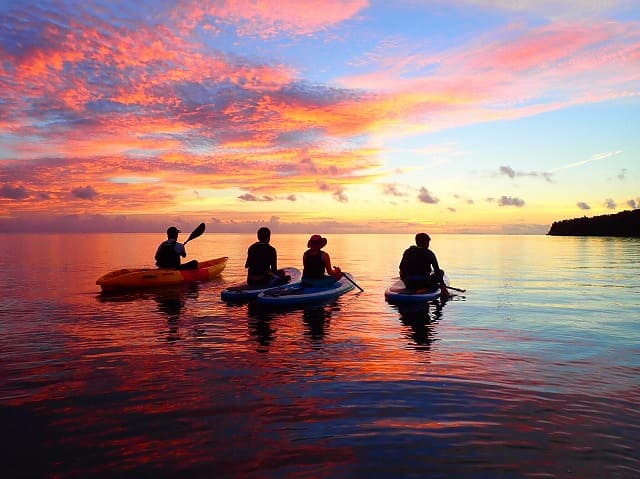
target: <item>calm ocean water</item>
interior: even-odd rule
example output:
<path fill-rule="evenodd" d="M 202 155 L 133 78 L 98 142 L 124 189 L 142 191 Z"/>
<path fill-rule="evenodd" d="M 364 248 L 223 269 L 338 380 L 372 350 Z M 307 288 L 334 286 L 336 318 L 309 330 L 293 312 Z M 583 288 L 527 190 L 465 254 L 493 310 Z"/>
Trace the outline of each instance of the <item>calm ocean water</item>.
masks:
<path fill-rule="evenodd" d="M 49 235 L 2 235 L 0 322 L 0 406 L 3 477 L 110 478 L 228 477 L 247 478 L 410 478 L 638 478 L 640 470 L 640 239 L 521 236 L 433 235 L 432 246 L 453 285 L 468 292 L 449 301 L 404 311 L 384 303 L 383 290 L 396 274 L 401 252 L 413 242 L 412 235 L 329 235 L 327 249 L 336 265 L 351 273 L 365 292 L 351 292 L 331 303 L 306 310 L 264 311 L 253 305 L 229 306 L 220 301 L 220 289 L 243 278 L 246 249 L 255 235 L 207 234 L 188 244 L 189 259 L 231 258 L 221 278 L 212 282 L 160 291 L 102 296 L 94 281 L 101 273 L 124 267 L 149 265 L 162 235 L 135 234 Z M 308 235 L 274 235 L 271 242 L 279 251 L 280 266 L 299 266 Z"/>

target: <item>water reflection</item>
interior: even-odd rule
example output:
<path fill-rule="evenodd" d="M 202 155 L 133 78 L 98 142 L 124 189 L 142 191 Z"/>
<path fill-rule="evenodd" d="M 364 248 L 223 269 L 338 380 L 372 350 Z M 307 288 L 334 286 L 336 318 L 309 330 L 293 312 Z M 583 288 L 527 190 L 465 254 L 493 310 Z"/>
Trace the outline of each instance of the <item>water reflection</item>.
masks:
<path fill-rule="evenodd" d="M 257 352 L 268 352 L 269 348 L 275 337 L 276 329 L 272 327 L 273 315 L 264 314 L 254 303 L 250 303 L 247 305 L 248 311 L 248 325 L 250 337 L 258 342 Z M 236 308 L 243 307 L 243 305 L 229 305 L 230 308 Z"/>
<path fill-rule="evenodd" d="M 316 307 L 303 310 L 303 321 L 305 325 L 305 330 L 304 334 L 310 339 L 315 342 L 323 340 L 330 324 L 331 314 L 332 312 L 329 306 L 318 306 Z"/>
<path fill-rule="evenodd" d="M 185 305 L 185 301 L 182 289 L 176 289 L 178 288 L 165 291 L 157 292 L 153 298 L 156 302 L 158 311 L 164 314 L 169 322 L 176 321 L 178 320 Z"/>
<path fill-rule="evenodd" d="M 185 301 L 182 289 L 172 288 L 169 290 L 158 292 L 153 297 L 157 304 L 157 308 L 159 312 L 166 316 L 167 320 L 167 330 L 160 332 L 167 342 L 174 342 L 181 339 L 179 328 L 179 319 L 185 305 Z"/>
<path fill-rule="evenodd" d="M 179 287 L 164 288 L 155 292 L 154 297 L 159 312 L 166 316 L 167 320 L 167 331 L 163 332 L 167 342 L 174 342 L 182 339 L 179 328 L 179 319 L 185 308 L 186 303 L 188 299 L 196 301 L 199 295 L 199 286 L 197 282 L 178 286 Z"/>
<path fill-rule="evenodd" d="M 435 338 L 435 325 L 442 317 L 442 310 L 447 301 L 437 301 L 424 304 L 399 305 L 394 306 L 399 312 L 401 322 L 405 328 L 405 334 L 408 339 L 416 345 L 415 349 L 422 349 L 429 350 Z"/>
<path fill-rule="evenodd" d="M 302 309 L 280 309 L 266 308 L 253 302 L 247 304 L 248 314 L 248 325 L 250 337 L 256 340 L 259 344 L 257 352 L 267 352 L 276 338 L 277 329 L 274 325 L 286 319 L 288 323 L 302 320 L 304 327 L 303 333 L 304 337 L 314 342 L 322 341 L 325 337 L 329 327 L 332 314 L 336 307 L 335 300 L 333 304 L 316 305 Z M 230 304 L 229 308 L 239 307 Z"/>
<path fill-rule="evenodd" d="M 199 283 L 189 283 L 189 284 L 170 286 L 155 289 L 147 289 L 123 292 L 101 292 L 98 296 L 98 300 L 102 303 L 111 303 L 122 306 L 125 303 L 131 303 L 133 309 L 134 303 L 144 303 L 150 300 L 155 301 L 157 311 L 162 317 L 166 318 L 167 325 L 167 329 L 160 332 L 163 338 L 170 343 L 182 339 L 179 328 L 179 321 L 181 316 L 184 312 L 187 302 L 197 302 L 199 295 Z M 140 309 L 140 305 L 136 305 L 134 309 Z"/>

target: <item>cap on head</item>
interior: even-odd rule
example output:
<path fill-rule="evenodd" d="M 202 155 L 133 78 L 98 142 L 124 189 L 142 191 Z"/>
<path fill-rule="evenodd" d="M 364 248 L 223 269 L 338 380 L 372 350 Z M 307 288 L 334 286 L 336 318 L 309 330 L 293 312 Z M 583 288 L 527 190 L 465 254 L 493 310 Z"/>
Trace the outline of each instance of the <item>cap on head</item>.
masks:
<path fill-rule="evenodd" d="M 311 248 L 313 247 L 317 248 L 321 248 L 325 246 L 327 243 L 327 239 L 320 236 L 320 235 L 315 234 L 310 237 L 310 238 L 307 244 L 307 247 Z"/>
<path fill-rule="evenodd" d="M 176 238 L 178 237 L 178 233 L 181 231 L 174 226 L 172 226 L 167 229 L 167 234 L 168 238 Z"/>
<path fill-rule="evenodd" d="M 430 241 L 430 237 L 428 234 L 424 233 L 417 233 L 415 237 L 415 242 L 417 246 L 423 246 L 427 245 Z"/>

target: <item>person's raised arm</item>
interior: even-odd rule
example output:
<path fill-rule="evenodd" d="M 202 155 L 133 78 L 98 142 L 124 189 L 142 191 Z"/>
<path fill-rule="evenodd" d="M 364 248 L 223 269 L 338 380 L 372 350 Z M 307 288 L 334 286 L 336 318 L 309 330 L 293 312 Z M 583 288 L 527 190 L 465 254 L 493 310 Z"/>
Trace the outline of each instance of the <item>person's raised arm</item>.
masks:
<path fill-rule="evenodd" d="M 332 276 L 337 280 L 338 280 L 342 277 L 342 273 L 340 268 L 338 267 L 332 267 L 330 257 L 328 253 L 324 252 L 323 253 L 323 261 L 325 265 L 325 268 L 328 274 Z"/>

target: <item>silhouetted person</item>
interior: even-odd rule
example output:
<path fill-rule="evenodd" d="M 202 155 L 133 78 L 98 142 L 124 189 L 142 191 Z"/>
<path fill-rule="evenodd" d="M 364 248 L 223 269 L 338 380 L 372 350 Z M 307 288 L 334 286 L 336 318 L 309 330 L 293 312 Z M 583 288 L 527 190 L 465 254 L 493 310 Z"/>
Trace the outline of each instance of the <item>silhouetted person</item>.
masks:
<path fill-rule="evenodd" d="M 271 233 L 270 229 L 266 227 L 260 227 L 257 232 L 258 241 L 254 243 L 248 248 L 245 266 L 248 269 L 247 274 L 247 284 L 259 286 L 262 285 L 273 285 L 287 281 L 284 277 L 284 271 L 277 269 L 277 253 L 275 248 L 269 244 Z"/>
<path fill-rule="evenodd" d="M 316 234 L 311 236 L 307 245 L 309 249 L 303 254 L 303 266 L 302 283 L 311 286 L 320 287 L 332 285 L 342 277 L 342 273 L 339 267 L 332 267 L 329 254 L 321 249 L 327 244 L 327 239 Z"/>
<path fill-rule="evenodd" d="M 449 293 L 444 282 L 444 271 L 440 269 L 435 253 L 429 249 L 430 238 L 428 234 L 424 233 L 418 233 L 415 237 L 416 245 L 410 247 L 404 251 L 399 267 L 400 271 L 400 276 L 408 289 L 434 289 L 440 285 L 442 298 L 447 298 Z"/>
<path fill-rule="evenodd" d="M 167 240 L 161 243 L 158 247 L 155 256 L 156 265 L 160 268 L 183 269 L 198 269 L 198 262 L 193 260 L 181 265 L 181 257 L 186 257 L 187 255 L 184 245 L 178 242 L 177 239 L 180 232 L 176 227 L 172 226 L 167 229 Z"/>

